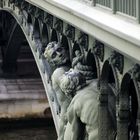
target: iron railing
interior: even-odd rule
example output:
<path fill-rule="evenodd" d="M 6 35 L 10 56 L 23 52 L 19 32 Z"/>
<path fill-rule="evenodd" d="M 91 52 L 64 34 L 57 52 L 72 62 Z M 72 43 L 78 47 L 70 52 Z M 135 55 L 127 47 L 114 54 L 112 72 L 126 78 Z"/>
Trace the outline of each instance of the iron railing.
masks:
<path fill-rule="evenodd" d="M 110 8 L 111 8 L 111 0 L 96 0 L 96 3 L 103 6 Z"/>
<path fill-rule="evenodd" d="M 136 11 L 137 9 L 136 2 L 137 4 L 136 0 L 117 0 L 116 5 L 117 10 L 116 8 L 116 10 L 122 13 L 126 14 L 130 16 L 136 17 Z"/>
<path fill-rule="evenodd" d="M 114 14 L 117 13 L 127 14 L 126 15 L 136 18 L 139 22 L 140 20 L 140 0 L 93 0 L 93 4 L 94 6 L 99 5 L 112 9 L 112 10 Z"/>

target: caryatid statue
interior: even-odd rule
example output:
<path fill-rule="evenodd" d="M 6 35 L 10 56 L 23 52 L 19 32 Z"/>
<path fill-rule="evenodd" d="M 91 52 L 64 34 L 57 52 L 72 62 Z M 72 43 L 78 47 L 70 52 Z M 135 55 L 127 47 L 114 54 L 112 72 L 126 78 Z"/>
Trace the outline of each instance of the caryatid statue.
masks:
<path fill-rule="evenodd" d="M 53 65 L 55 68 L 55 69 L 51 77 L 52 85 L 52 87 L 56 95 L 58 102 L 60 106 L 61 111 L 60 112 L 60 120 L 59 136 L 59 140 L 63 140 L 63 136 L 65 129 L 65 124 L 68 122 L 64 119 L 66 118 L 65 114 L 67 110 L 68 105 L 70 104 L 70 100 L 62 91 L 60 87 L 60 78 L 64 73 L 70 69 L 70 63 L 69 54 L 66 48 L 62 47 L 61 44 L 55 41 L 54 42 L 50 42 L 47 46 L 44 53 L 45 58 L 47 59 L 49 63 Z"/>
<path fill-rule="evenodd" d="M 72 100 L 67 110 L 67 117 L 68 121 L 65 132 L 64 136 L 64 140 L 98 140 L 98 98 L 97 81 L 91 82 L 88 84 L 86 84 L 86 81 L 83 76 L 79 72 L 74 70 L 70 70 L 70 71 L 64 74 L 61 78 L 61 85 L 60 85 L 62 90 L 66 95 L 70 97 L 73 96 Z"/>

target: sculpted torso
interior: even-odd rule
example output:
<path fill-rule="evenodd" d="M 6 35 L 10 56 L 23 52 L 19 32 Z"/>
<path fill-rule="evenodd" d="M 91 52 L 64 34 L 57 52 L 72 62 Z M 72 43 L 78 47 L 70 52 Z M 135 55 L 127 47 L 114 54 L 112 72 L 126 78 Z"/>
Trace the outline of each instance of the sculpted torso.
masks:
<path fill-rule="evenodd" d="M 65 104 L 67 104 L 67 99 L 64 93 L 61 91 L 60 86 L 60 78 L 65 72 L 69 70 L 70 66 L 69 68 L 69 57 L 67 52 L 65 48 L 61 46 L 61 44 L 57 42 L 53 41 L 55 42 L 50 42 L 47 46 L 45 50 L 44 55 L 48 60 L 50 64 L 51 64 L 56 68 L 53 73 L 51 77 L 52 82 L 52 86 L 57 98 L 59 105 L 61 108 L 61 115 L 64 111 L 62 110 L 65 110 Z"/>
<path fill-rule="evenodd" d="M 77 92 L 77 93 L 72 100 L 68 109 L 68 117 L 69 123 L 67 126 L 69 130 L 66 130 L 65 136 L 65 140 L 69 140 L 70 137 L 70 140 L 83 140 L 83 138 L 84 137 L 85 137 L 84 139 L 91 140 L 98 140 L 98 102 L 97 97 L 98 99 L 97 83 L 98 82 L 94 81 L 91 83 L 86 87 L 78 91 Z M 80 132 L 84 130 L 79 128 L 80 124 L 82 126 L 84 125 L 86 133 L 87 133 L 86 136 L 84 136 Z M 67 131 L 72 131 L 71 135 L 67 134 L 69 132 Z"/>
<path fill-rule="evenodd" d="M 60 110 L 57 106 L 57 111 L 60 117 L 59 124 L 59 132 L 58 136 L 59 140 L 63 140 L 64 130 L 65 132 L 65 126 L 67 122 L 66 116 L 67 108 L 70 103 L 70 101 L 62 91 L 60 87 L 60 78 L 65 72 L 69 70 L 70 66 L 69 68 L 70 63 L 69 60 L 69 56 L 67 52 L 66 48 L 62 47 L 60 43 L 53 41 L 55 42 L 50 42 L 47 46 L 44 53 L 45 57 L 47 58 L 50 63 L 51 64 L 56 68 L 53 73 L 51 77 L 52 84 L 52 88 L 54 92 L 54 96 L 56 96 L 57 97 L 55 103 L 57 103 L 58 102 Z"/>
<path fill-rule="evenodd" d="M 53 72 L 52 77 L 52 84 L 53 88 L 55 91 L 59 104 L 61 107 L 61 114 L 64 113 L 65 113 L 66 109 L 70 102 L 67 98 L 66 96 L 62 91 L 60 87 L 60 79 L 63 74 L 70 69 L 68 68 L 70 67 L 64 66 L 59 68 L 58 68 Z"/>

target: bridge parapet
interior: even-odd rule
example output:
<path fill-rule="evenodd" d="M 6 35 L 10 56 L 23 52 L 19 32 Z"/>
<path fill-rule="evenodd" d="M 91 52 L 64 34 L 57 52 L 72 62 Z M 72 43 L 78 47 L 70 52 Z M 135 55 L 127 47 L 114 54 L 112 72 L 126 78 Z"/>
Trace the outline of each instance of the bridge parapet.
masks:
<path fill-rule="evenodd" d="M 51 67 L 47 59 L 45 59 L 43 54 L 46 46 L 48 43 L 53 41 L 60 42 L 69 52 L 71 64 L 73 66 L 73 60 L 76 55 L 79 55 L 76 51 L 81 53 L 84 57 L 85 64 L 93 67 L 94 79 L 98 79 L 100 82 L 100 87 L 101 91 L 99 95 L 99 140 L 104 138 L 108 139 L 116 136 L 118 140 L 127 140 L 131 137 L 134 139 L 138 137 L 139 127 L 139 76 L 139 68 L 140 58 L 139 54 L 140 48 L 139 49 L 140 37 L 139 35 L 140 31 L 139 23 L 130 22 L 130 20 L 125 20 L 125 18 L 119 18 L 110 13 L 100 9 L 100 10 L 96 7 L 89 6 L 93 1 L 84 1 L 89 4 L 86 5 L 79 1 L 71 0 L 63 1 L 65 0 L 34 0 L 18 1 L 18 5 L 15 1 L 3 0 L 1 9 L 10 12 L 14 18 L 15 18 L 22 29 L 28 41 L 40 71 L 48 97 L 57 131 L 59 126 L 59 116 L 56 110 L 60 107 L 51 100 L 56 100 L 52 96 L 54 91 L 52 90 L 51 76 L 56 67 Z M 104 5 L 110 8 L 112 5 L 107 0 L 102 3 L 96 0 L 96 5 Z M 108 133 L 108 129 L 114 131 Z M 106 118 L 102 118 L 104 114 Z"/>
<path fill-rule="evenodd" d="M 130 16 L 130 18 L 132 17 L 138 20 L 136 21 L 139 21 L 139 1 L 137 0 L 132 0 L 134 1 L 128 0 L 125 1 L 121 0 L 101 0 L 103 1 L 97 0 L 81 0 L 81 2 L 83 2 L 89 5 L 99 7 L 105 8 L 113 12 L 113 14 L 122 14 Z"/>
<path fill-rule="evenodd" d="M 77 1 L 65 1 L 61 0 L 49 1 L 40 1 L 36 0 L 36 1 L 29 0 L 28 2 L 39 7 L 45 11 L 51 14 L 53 10 L 53 15 L 65 21 L 71 25 L 72 25 L 86 33 L 92 36 L 93 36 L 103 42 L 110 45 L 115 49 L 128 56 L 133 56 L 131 57 L 139 62 L 139 58 L 134 58 L 134 56 L 137 57 L 140 55 L 136 54 L 139 50 L 140 39 L 138 34 L 140 29 L 139 24 L 135 23 L 130 18 L 122 17 L 115 16 L 113 15 L 106 11 L 108 10 L 99 9 L 89 6 Z M 133 48 L 134 51 L 130 53 L 130 50 Z M 135 54 L 131 54 L 134 53 L 135 51 Z M 93 14 L 90 13 L 95 13 Z M 103 32 L 104 34 L 101 33 Z"/>

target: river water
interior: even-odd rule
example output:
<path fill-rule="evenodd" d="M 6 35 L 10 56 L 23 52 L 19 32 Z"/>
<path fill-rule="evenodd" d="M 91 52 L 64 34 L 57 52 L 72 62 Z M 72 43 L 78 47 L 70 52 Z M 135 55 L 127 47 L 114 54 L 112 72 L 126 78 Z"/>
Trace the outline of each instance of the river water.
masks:
<path fill-rule="evenodd" d="M 0 128 L 0 140 L 55 140 L 57 139 L 56 132 L 54 126 L 54 125 L 49 119 L 48 123 L 47 120 L 43 121 L 38 120 L 36 121 L 29 120 L 27 121 L 19 121 L 9 122 L 3 123 L 2 121 Z"/>

